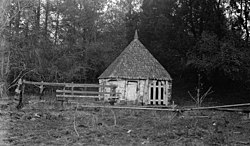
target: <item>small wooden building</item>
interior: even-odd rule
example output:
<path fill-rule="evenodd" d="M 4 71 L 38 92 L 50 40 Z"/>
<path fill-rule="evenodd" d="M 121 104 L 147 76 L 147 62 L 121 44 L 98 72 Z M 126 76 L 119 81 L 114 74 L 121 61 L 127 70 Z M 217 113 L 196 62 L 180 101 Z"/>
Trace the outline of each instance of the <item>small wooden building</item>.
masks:
<path fill-rule="evenodd" d="M 119 92 L 120 100 L 133 101 L 139 103 L 155 105 L 168 105 L 171 98 L 172 80 L 169 73 L 163 67 L 152 55 L 144 46 L 139 40 L 138 36 L 136 31 L 134 39 L 115 60 L 99 77 L 99 84 L 104 85 L 111 85 L 109 84 L 117 85 L 116 92 Z"/>

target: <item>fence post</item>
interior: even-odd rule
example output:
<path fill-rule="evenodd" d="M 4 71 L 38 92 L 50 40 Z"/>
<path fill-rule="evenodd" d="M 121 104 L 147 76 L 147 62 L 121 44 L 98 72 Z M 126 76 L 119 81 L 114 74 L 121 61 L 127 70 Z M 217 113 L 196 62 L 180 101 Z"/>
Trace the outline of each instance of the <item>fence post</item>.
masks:
<path fill-rule="evenodd" d="M 115 91 L 115 87 L 113 86 L 109 88 L 111 88 L 110 98 L 112 96 L 114 96 Z"/>
<path fill-rule="evenodd" d="M 72 97 L 74 94 L 74 83 L 72 81 L 71 92 Z M 68 103 L 68 98 L 67 101 Z"/>
<path fill-rule="evenodd" d="M 19 102 L 17 106 L 17 109 L 21 109 L 23 105 L 23 100 L 25 88 L 25 83 L 24 85 L 21 79 L 20 79 L 18 83 L 19 84 L 20 82 L 21 90 L 21 91 L 19 95 Z"/>
<path fill-rule="evenodd" d="M 114 104 L 116 101 L 116 86 L 109 87 L 111 88 L 110 98 L 109 102 L 111 105 L 115 105 Z"/>
<path fill-rule="evenodd" d="M 72 81 L 71 91 L 71 95 L 73 95 L 74 85 Z"/>
<path fill-rule="evenodd" d="M 63 88 L 63 96 L 61 102 L 61 106 L 63 110 L 63 103 L 66 98 L 65 97 L 66 84 Z"/>
<path fill-rule="evenodd" d="M 114 86 L 113 89 L 113 96 L 117 97 L 115 96 L 117 96 L 116 92 L 116 88 L 118 87 Z"/>
<path fill-rule="evenodd" d="M 43 81 L 41 81 L 41 85 L 39 86 L 40 90 L 40 95 L 39 99 L 42 100 L 42 97 L 44 92 L 44 88 Z"/>

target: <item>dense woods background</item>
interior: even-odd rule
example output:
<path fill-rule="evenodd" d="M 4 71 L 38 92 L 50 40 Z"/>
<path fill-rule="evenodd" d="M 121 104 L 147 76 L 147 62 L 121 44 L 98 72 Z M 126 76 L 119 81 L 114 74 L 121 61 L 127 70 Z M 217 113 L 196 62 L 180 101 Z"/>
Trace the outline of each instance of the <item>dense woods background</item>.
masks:
<path fill-rule="evenodd" d="M 7 42 L 10 53 L 10 70 L 7 77 L 10 85 L 17 77 L 23 77 L 28 80 L 55 82 L 71 82 L 92 83 L 97 82 L 97 78 L 105 69 L 120 53 L 133 38 L 134 33 L 137 28 L 140 40 L 146 47 L 170 73 L 175 81 L 181 81 L 187 84 L 197 82 L 197 74 L 201 74 L 202 78 L 202 82 L 208 86 L 212 86 L 216 90 L 231 88 L 235 88 L 248 89 L 250 82 L 250 43 L 249 39 L 250 27 L 250 1 L 246 0 L 12 0 L 6 9 L 5 15 L 10 19 L 4 26 L 2 34 Z"/>

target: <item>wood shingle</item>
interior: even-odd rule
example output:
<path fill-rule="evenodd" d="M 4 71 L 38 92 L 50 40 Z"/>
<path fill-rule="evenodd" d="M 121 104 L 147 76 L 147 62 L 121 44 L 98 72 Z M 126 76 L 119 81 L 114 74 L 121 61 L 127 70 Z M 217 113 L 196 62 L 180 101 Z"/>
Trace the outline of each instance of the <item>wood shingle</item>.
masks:
<path fill-rule="evenodd" d="M 99 79 L 112 78 L 134 79 L 146 79 L 167 80 L 172 80 L 169 73 L 165 70 L 165 69 L 153 56 L 145 47 L 139 40 L 138 37 L 137 31 L 136 31 L 134 39 L 124 50 L 99 77 Z"/>

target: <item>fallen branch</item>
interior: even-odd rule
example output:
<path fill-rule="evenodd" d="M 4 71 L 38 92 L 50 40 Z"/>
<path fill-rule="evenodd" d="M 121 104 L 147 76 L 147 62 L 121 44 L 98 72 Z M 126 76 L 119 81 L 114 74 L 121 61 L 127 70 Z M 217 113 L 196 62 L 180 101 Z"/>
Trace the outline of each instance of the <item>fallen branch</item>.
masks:
<path fill-rule="evenodd" d="M 246 145 L 250 144 L 250 141 L 245 141 L 247 142 L 243 141 L 233 141 L 233 142 Z"/>
<path fill-rule="evenodd" d="M 204 107 L 187 108 L 177 109 L 178 108 L 174 109 L 166 109 L 158 108 L 154 108 L 140 107 L 142 106 L 137 107 L 121 106 L 112 106 L 96 105 L 92 105 L 80 104 L 75 102 L 71 102 L 74 103 L 79 104 L 81 108 L 101 108 L 118 109 L 122 109 L 139 110 L 143 110 L 160 111 L 165 111 L 176 112 L 180 112 L 194 110 L 201 110 L 214 109 L 230 107 L 235 107 L 250 106 L 250 103 L 239 104 L 227 105 L 216 106 Z"/>
<path fill-rule="evenodd" d="M 13 87 L 19 85 L 16 83 L 12 85 L 7 88 L 7 90 L 8 90 Z"/>
<path fill-rule="evenodd" d="M 179 112 L 184 110 L 182 109 L 170 109 L 154 108 L 141 107 L 137 107 L 121 106 L 111 106 L 95 105 L 90 105 L 80 104 L 81 106 L 81 108 L 102 108 L 117 109 L 124 109 L 139 110 L 144 110 L 159 111 L 164 111 Z M 76 102 L 71 102 L 74 103 Z"/>
<path fill-rule="evenodd" d="M 239 112 L 246 113 L 250 113 L 250 110 L 248 109 L 241 109 L 227 108 L 217 108 L 217 110 L 229 111 L 234 112 Z"/>
<path fill-rule="evenodd" d="M 116 122 L 117 124 L 116 119 L 115 112 L 111 109 L 112 112 L 114 117 L 114 126 L 116 126 Z"/>
<path fill-rule="evenodd" d="M 169 120 L 168 122 L 171 122 L 177 115 L 177 113 L 175 113 Z"/>
<path fill-rule="evenodd" d="M 76 116 L 78 105 L 77 103 L 77 105 L 74 116 L 74 120 L 73 125 L 74 123 L 74 129 L 78 137 L 79 137 L 79 134 L 76 128 Z"/>
<path fill-rule="evenodd" d="M 250 106 L 250 103 L 242 103 L 244 104 L 240 104 L 226 105 L 217 106 L 205 107 L 199 107 L 195 108 L 185 109 L 183 110 L 199 110 L 214 109 L 224 108 L 233 107 L 239 107 L 246 106 Z"/>
<path fill-rule="evenodd" d="M 13 80 L 11 84 L 7 89 L 8 90 L 13 87 L 17 85 L 16 81 L 17 82 L 20 78 L 21 79 L 27 74 L 31 72 L 34 72 L 35 69 L 31 69 L 33 70 L 28 71 L 22 75 L 20 74 L 22 74 L 24 70 L 21 71 L 17 77 Z"/>

